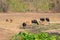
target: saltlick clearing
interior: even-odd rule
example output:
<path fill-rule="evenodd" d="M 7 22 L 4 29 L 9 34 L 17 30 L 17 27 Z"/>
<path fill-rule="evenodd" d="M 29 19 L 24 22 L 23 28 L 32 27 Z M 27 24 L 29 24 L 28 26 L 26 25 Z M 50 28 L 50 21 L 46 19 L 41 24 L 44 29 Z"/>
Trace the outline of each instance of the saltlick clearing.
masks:
<path fill-rule="evenodd" d="M 32 24 L 30 23 L 31 20 L 36 19 L 36 20 L 40 21 L 40 18 L 45 18 L 48 17 L 50 20 L 51 23 L 59 23 L 60 22 L 60 14 L 59 13 L 0 13 L 0 40 L 8 40 L 12 35 L 14 35 L 15 33 L 18 33 L 19 31 L 24 31 L 24 29 L 19 29 L 19 28 L 23 22 L 26 22 L 27 20 L 28 24 Z M 60 32 L 60 30 L 59 31 L 57 30 L 56 31 Z M 55 32 L 55 30 L 53 30 Z M 7 19 L 8 19 L 8 20 Z M 49 31 L 50 31 L 50 30 Z M 52 31 L 52 30 L 51 30 Z"/>

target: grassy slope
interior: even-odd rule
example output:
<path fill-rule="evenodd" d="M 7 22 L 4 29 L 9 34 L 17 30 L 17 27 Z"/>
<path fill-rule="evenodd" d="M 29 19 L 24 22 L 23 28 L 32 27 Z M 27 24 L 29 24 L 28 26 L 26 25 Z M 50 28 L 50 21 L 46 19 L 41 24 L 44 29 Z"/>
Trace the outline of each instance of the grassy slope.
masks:
<path fill-rule="evenodd" d="M 32 0 L 34 1 L 26 0 L 27 1 L 21 0 L 8 0 L 10 1 L 7 0 L 7 1 L 9 4 L 9 10 L 12 11 L 24 12 L 29 11 L 35 10 L 38 11 L 42 11 L 40 10 L 45 11 L 49 10 L 49 6 L 47 5 L 49 5 L 48 0 L 43 1 L 45 0 Z"/>
<path fill-rule="evenodd" d="M 60 1 L 58 0 L 7 0 L 3 3 L 7 4 L 7 5 L 9 9 L 9 11 L 20 12 L 42 12 L 40 11 L 46 12 L 50 10 L 52 10 L 59 11 L 60 7 L 59 4 L 60 6 Z M 2 11 L 1 7 L 0 6 L 0 11 Z M 4 5 L 3 4 L 3 6 L 4 6 Z M 6 6 L 6 5 L 5 4 L 5 6 Z M 6 9 L 6 8 L 5 7 L 5 9 Z"/>

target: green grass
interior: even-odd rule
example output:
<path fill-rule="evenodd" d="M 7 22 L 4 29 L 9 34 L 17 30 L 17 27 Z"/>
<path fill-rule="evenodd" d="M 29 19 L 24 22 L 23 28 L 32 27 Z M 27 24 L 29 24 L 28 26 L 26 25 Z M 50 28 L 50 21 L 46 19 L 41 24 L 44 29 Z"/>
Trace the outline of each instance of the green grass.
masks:
<path fill-rule="evenodd" d="M 40 25 L 34 24 L 30 25 L 33 27 L 28 26 L 31 28 L 26 28 L 28 27 L 24 28 L 28 30 L 25 30 L 33 33 L 37 33 L 36 32 L 38 33 L 46 30 L 59 30 L 60 28 L 60 24 L 54 24 L 44 25 L 38 24 Z M 23 28 L 23 26 L 18 27 L 21 28 L 19 27 Z"/>
<path fill-rule="evenodd" d="M 57 34 L 52 34 L 41 32 L 37 34 L 25 32 L 21 32 L 17 34 L 10 39 L 11 40 L 60 40 L 60 36 L 56 35 Z"/>
<path fill-rule="evenodd" d="M 53 24 L 47 25 L 43 25 L 39 24 L 41 25 L 32 25 L 32 29 L 26 30 L 27 31 L 31 32 L 32 33 L 36 33 L 37 31 L 37 33 L 47 30 L 59 30 L 60 28 L 60 24 Z"/>
<path fill-rule="evenodd" d="M 40 31 L 51 30 L 55 30 L 53 29 L 57 30 L 55 29 L 60 29 L 60 24 L 51 24 L 49 25 L 40 25 L 37 27 Z"/>

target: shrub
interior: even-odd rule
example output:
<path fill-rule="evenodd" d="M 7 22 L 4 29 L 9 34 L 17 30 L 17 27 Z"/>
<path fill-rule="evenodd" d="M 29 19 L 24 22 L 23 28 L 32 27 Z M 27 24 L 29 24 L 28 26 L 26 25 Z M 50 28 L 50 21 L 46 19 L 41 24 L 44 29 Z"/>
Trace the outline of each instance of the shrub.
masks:
<path fill-rule="evenodd" d="M 17 34 L 10 40 L 60 40 L 60 36 L 54 35 L 50 35 L 52 34 L 42 32 L 37 34 L 25 32 L 21 32 Z"/>

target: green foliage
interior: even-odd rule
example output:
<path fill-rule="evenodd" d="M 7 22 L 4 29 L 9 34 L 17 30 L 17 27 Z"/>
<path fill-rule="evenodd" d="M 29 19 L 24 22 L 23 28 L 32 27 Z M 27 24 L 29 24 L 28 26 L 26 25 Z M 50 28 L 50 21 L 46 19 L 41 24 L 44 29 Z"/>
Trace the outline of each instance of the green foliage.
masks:
<path fill-rule="evenodd" d="M 37 10 L 40 9 L 43 11 L 45 11 L 49 10 L 49 4 L 48 0 L 35 0 L 34 2 L 34 6 Z"/>
<path fill-rule="evenodd" d="M 24 2 L 23 2 L 20 0 L 10 0 L 6 2 L 9 4 L 9 10 L 11 11 L 20 12 L 24 12 L 28 10 L 28 4 Z"/>
<path fill-rule="evenodd" d="M 0 6 L 0 12 L 4 11 L 3 10 Z"/>
<path fill-rule="evenodd" d="M 38 12 L 43 11 L 41 12 L 46 12 L 50 10 L 52 10 L 56 8 L 57 12 L 60 8 L 59 4 L 60 6 L 60 1 L 59 0 L 55 0 L 57 1 L 55 2 L 52 0 L 6 0 L 6 2 L 4 3 L 6 3 L 8 7 L 8 11 L 17 12 L 31 12 L 35 11 Z M 1 9 L 3 7 L 1 7 L 0 10 L 0 11 L 4 11 Z M 57 7 L 58 8 L 55 7 L 56 5 Z M 1 6 L 1 4 L 0 5 Z"/>
<path fill-rule="evenodd" d="M 49 4 L 48 0 L 7 0 L 7 4 L 9 4 L 9 9 L 10 11 L 21 12 L 26 12 L 30 10 L 32 8 L 32 10 L 42 11 L 46 11 L 49 10 L 50 6 L 49 8 Z M 30 7 L 31 5 L 31 8 L 28 7 Z M 34 6 L 32 6 L 32 5 L 33 5 Z M 34 8 L 33 9 L 33 7 L 34 7 Z"/>
<path fill-rule="evenodd" d="M 60 36 L 48 34 L 49 33 L 44 33 L 42 32 L 37 34 L 25 32 L 20 32 L 20 33 L 14 36 L 11 40 L 60 40 Z"/>

